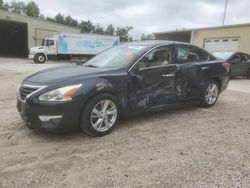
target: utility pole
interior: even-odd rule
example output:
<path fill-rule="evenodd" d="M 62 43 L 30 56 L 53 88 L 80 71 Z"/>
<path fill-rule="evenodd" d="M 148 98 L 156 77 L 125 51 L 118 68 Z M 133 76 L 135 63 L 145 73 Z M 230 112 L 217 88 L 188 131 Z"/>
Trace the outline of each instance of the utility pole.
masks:
<path fill-rule="evenodd" d="M 225 5 L 223 17 L 223 25 L 225 25 L 226 13 L 227 12 L 228 0 L 225 0 Z"/>

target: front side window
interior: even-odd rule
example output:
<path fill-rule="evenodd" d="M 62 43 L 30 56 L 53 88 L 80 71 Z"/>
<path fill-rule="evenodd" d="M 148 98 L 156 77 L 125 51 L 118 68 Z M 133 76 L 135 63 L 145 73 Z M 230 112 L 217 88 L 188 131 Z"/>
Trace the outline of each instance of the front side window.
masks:
<path fill-rule="evenodd" d="M 176 61 L 177 64 L 181 64 L 193 62 L 203 61 L 207 61 L 211 59 L 212 58 L 213 60 L 212 55 L 210 58 L 210 55 L 204 51 L 200 49 L 192 47 L 178 46 L 177 46 L 175 51 Z"/>
<path fill-rule="evenodd" d="M 46 40 L 46 46 L 53 46 L 54 44 L 54 40 Z"/>
<path fill-rule="evenodd" d="M 139 69 L 150 68 L 152 68 L 166 65 L 170 64 L 170 48 L 168 47 L 161 47 L 153 50 L 147 54 L 140 60 L 139 65 Z"/>

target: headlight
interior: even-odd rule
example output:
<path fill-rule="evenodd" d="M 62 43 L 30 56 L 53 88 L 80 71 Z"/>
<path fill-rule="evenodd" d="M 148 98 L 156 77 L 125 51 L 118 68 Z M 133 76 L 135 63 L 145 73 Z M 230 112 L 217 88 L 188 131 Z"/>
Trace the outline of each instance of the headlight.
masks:
<path fill-rule="evenodd" d="M 39 96 L 39 100 L 44 101 L 67 101 L 72 100 L 72 97 L 82 85 L 83 84 L 76 84 L 78 85 L 73 85 L 60 88 L 50 91 Z"/>
<path fill-rule="evenodd" d="M 30 53 L 29 51 L 30 55 L 36 54 L 35 53 L 35 51 L 30 49 Z"/>

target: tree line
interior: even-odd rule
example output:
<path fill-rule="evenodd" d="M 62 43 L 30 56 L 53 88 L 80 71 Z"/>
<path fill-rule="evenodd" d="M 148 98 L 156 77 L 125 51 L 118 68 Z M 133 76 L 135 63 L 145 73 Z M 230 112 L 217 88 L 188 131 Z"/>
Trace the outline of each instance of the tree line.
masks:
<path fill-rule="evenodd" d="M 2 0 L 0 0 L 0 9 L 3 9 L 13 13 L 37 18 L 42 20 L 46 20 L 52 22 L 58 23 L 69 26 L 78 28 L 80 29 L 82 33 L 89 33 L 104 34 L 116 36 L 119 36 L 121 42 L 133 41 L 132 37 L 130 35 L 129 37 L 129 32 L 134 28 L 130 26 L 120 27 L 115 28 L 112 24 L 109 25 L 105 28 L 103 27 L 99 24 L 95 24 L 90 21 L 91 20 L 83 21 L 85 20 L 77 21 L 79 20 L 73 18 L 69 15 L 66 16 L 60 13 L 59 13 L 54 17 L 49 17 L 44 15 L 40 13 L 40 10 L 37 4 L 33 1 L 26 3 L 21 1 L 17 1 L 13 0 L 13 1 L 9 3 L 5 2 Z M 150 33 L 149 35 L 142 34 L 141 38 L 139 39 L 144 40 L 149 40 L 153 39 L 153 37 Z"/>

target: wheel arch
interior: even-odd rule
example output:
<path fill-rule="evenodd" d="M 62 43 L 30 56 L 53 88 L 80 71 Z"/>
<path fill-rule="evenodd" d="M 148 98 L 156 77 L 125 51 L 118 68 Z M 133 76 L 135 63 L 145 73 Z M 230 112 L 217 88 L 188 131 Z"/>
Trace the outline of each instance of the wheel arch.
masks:
<path fill-rule="evenodd" d="M 218 83 L 219 91 L 220 92 L 221 92 L 222 82 L 218 77 L 212 77 L 209 79 L 214 80 Z"/>
<path fill-rule="evenodd" d="M 81 120 L 81 114 L 83 113 L 88 102 L 90 101 L 95 97 L 99 95 L 105 94 L 109 94 L 115 97 L 118 102 L 118 108 L 121 109 L 121 100 L 120 102 L 119 98 L 116 93 L 109 90 L 105 90 L 103 91 L 95 92 L 95 93 L 87 97 L 85 101 L 82 105 L 80 111 L 79 116 L 78 120 L 79 118 L 79 123 Z M 80 127 L 80 123 L 79 124 Z"/>
<path fill-rule="evenodd" d="M 86 101 L 86 102 L 90 100 L 98 95 L 107 94 L 113 95 L 117 100 L 119 103 L 120 106 L 120 102 L 118 96 L 115 94 L 116 93 L 109 90 L 104 90 L 102 91 L 96 92 L 92 95 L 87 98 Z"/>
<path fill-rule="evenodd" d="M 34 59 L 36 56 L 41 54 L 45 56 L 47 62 L 48 58 L 48 57 L 46 53 L 42 52 L 38 52 L 34 55 Z"/>

